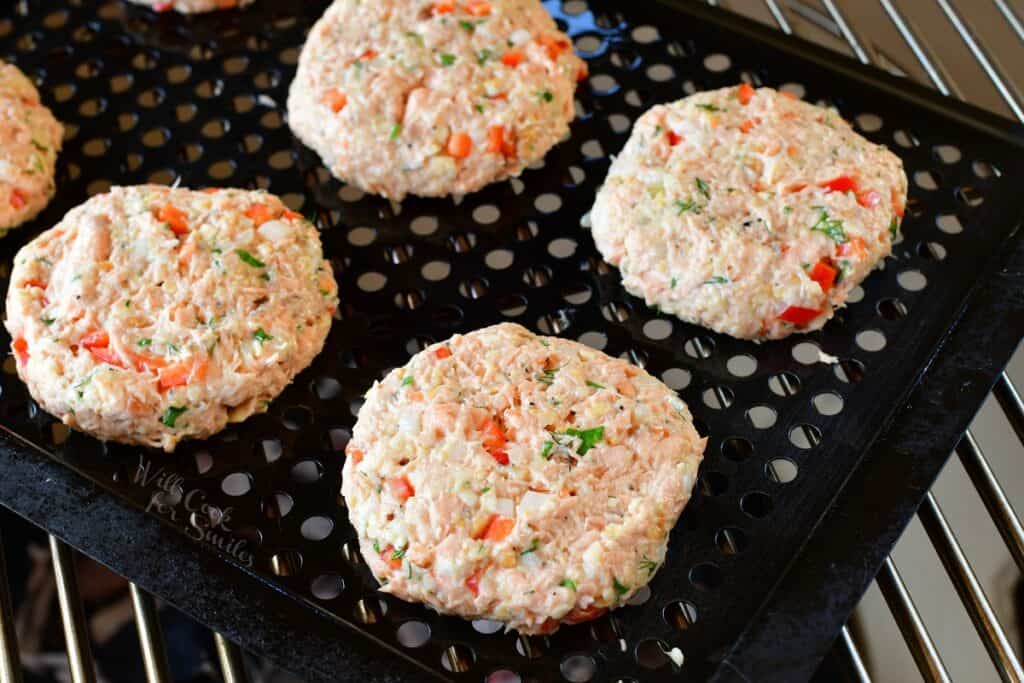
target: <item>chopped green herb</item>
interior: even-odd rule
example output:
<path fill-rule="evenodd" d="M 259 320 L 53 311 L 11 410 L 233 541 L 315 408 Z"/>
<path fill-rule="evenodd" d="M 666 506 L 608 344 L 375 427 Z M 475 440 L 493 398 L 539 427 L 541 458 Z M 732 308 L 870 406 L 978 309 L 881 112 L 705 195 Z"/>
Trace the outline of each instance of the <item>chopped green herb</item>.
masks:
<path fill-rule="evenodd" d="M 670 281 L 670 288 L 674 289 L 678 284 L 678 278 L 676 277 L 672 277 Z"/>
<path fill-rule="evenodd" d="M 491 58 L 493 54 L 489 49 L 483 49 L 478 52 L 477 59 L 478 65 L 482 66 Z"/>
<path fill-rule="evenodd" d="M 551 452 L 555 445 L 554 441 L 545 441 L 541 453 L 542 458 L 546 460 L 550 458 Z"/>
<path fill-rule="evenodd" d="M 583 456 L 598 443 L 603 440 L 604 429 L 603 425 L 595 428 L 581 430 L 573 428 L 566 429 L 562 434 L 580 439 L 581 443 L 577 448 L 577 454 Z"/>
<path fill-rule="evenodd" d="M 849 241 L 847 236 L 844 231 L 842 221 L 837 219 L 830 219 L 827 210 L 821 207 L 815 207 L 822 211 L 816 224 L 811 227 L 811 231 L 821 232 L 838 244 L 842 244 Z"/>
<path fill-rule="evenodd" d="M 604 389 L 606 388 L 602 385 L 598 383 L 588 380 L 585 381 L 586 385 L 597 389 Z"/>
<path fill-rule="evenodd" d="M 412 564 L 410 561 L 408 564 L 407 562 L 408 568 L 408 578 L 412 580 L 413 570 Z"/>
<path fill-rule="evenodd" d="M 174 428 L 178 418 L 189 409 L 186 407 L 180 407 L 170 406 L 160 420 L 161 423 L 170 428 Z"/>
<path fill-rule="evenodd" d="M 148 338 L 145 338 L 141 339 L 137 342 L 138 346 L 142 347 L 146 347 L 151 345 L 152 341 L 152 339 Z"/>
<path fill-rule="evenodd" d="M 645 555 L 644 555 L 640 563 L 640 569 L 647 571 L 648 577 L 652 576 L 658 567 L 658 563 L 650 559 Z"/>
<path fill-rule="evenodd" d="M 791 214 L 793 210 L 792 206 L 784 206 L 783 210 L 786 215 Z"/>
<path fill-rule="evenodd" d="M 491 490 L 491 488 L 492 487 L 488 486 L 481 491 L 481 495 L 485 494 Z"/>
<path fill-rule="evenodd" d="M 37 150 L 42 151 L 48 151 L 50 148 L 44 145 L 33 137 L 31 139 L 31 143 Z"/>
<path fill-rule="evenodd" d="M 547 340 L 543 339 L 539 339 L 538 341 L 544 346 L 549 348 L 550 344 Z"/>
<path fill-rule="evenodd" d="M 536 376 L 536 380 L 540 382 L 550 386 L 554 382 L 555 378 L 555 372 L 557 372 L 557 368 L 545 370 L 541 375 Z"/>
<path fill-rule="evenodd" d="M 564 578 L 559 582 L 559 586 L 567 587 L 574 591 L 578 590 L 577 589 L 577 585 L 572 579 L 568 578 Z"/>
<path fill-rule="evenodd" d="M 87 375 L 82 381 L 73 386 L 76 391 L 77 396 L 80 400 L 83 396 L 85 387 L 90 383 L 93 377 L 95 370 Z"/>
<path fill-rule="evenodd" d="M 222 253 L 222 249 L 218 248 L 214 247 L 216 248 L 211 249 L 211 253 L 216 254 L 220 254 Z"/>
<path fill-rule="evenodd" d="M 392 554 L 391 559 L 394 560 L 398 560 L 404 558 L 407 550 L 408 546 L 406 546 L 399 550 L 395 550 Z"/>
<path fill-rule="evenodd" d="M 530 546 L 522 551 L 520 554 L 522 556 L 535 552 L 537 549 L 539 544 L 539 540 L 535 537 L 531 542 Z"/>
<path fill-rule="evenodd" d="M 727 278 L 717 275 L 712 277 L 706 281 L 702 283 L 702 285 L 717 284 L 725 284 L 731 281 Z"/>
<path fill-rule="evenodd" d="M 659 137 L 663 129 L 661 125 L 660 124 L 656 126 L 655 131 L 655 135 Z"/>
<path fill-rule="evenodd" d="M 456 60 L 456 56 L 452 54 L 446 53 L 442 53 L 440 57 L 441 64 L 446 67 L 452 66 Z"/>
<path fill-rule="evenodd" d="M 698 191 L 707 199 L 709 199 L 709 188 L 707 184 L 704 180 L 699 177 L 695 177 L 695 181 Z"/>
<path fill-rule="evenodd" d="M 900 225 L 898 217 L 894 216 L 891 221 L 889 225 L 889 230 L 892 240 L 895 240 L 899 230 Z"/>
<path fill-rule="evenodd" d="M 839 264 L 838 272 L 835 280 L 835 284 L 841 283 L 846 276 L 849 269 L 850 265 L 849 261 L 845 260 L 840 260 L 838 266 Z"/>
<path fill-rule="evenodd" d="M 319 292 L 322 296 L 328 296 L 330 295 L 330 291 L 325 289 L 320 289 Z"/>
<path fill-rule="evenodd" d="M 630 591 L 629 587 L 619 582 L 618 578 L 613 576 L 613 587 L 618 597 L 620 598 L 624 595 Z"/>
<path fill-rule="evenodd" d="M 475 110 L 479 113 L 484 113 L 485 109 L 483 104 L 478 103 L 474 105 Z"/>
<path fill-rule="evenodd" d="M 395 140 L 401 135 L 402 129 L 402 125 L 398 123 L 395 123 L 392 128 L 389 136 L 391 140 Z"/>
<path fill-rule="evenodd" d="M 413 384 L 414 380 L 413 376 L 412 375 L 408 375 L 403 379 L 402 384 L 402 386 L 409 386 Z"/>
<path fill-rule="evenodd" d="M 678 200 L 674 203 L 677 209 L 677 215 L 681 215 L 687 212 L 696 210 L 696 202 L 691 200 L 689 201 Z"/>
<path fill-rule="evenodd" d="M 549 103 L 553 101 L 554 97 L 552 92 L 548 90 L 545 90 L 539 93 L 538 92 L 539 99 L 545 102 Z"/>
<path fill-rule="evenodd" d="M 381 548 L 378 540 L 374 540 L 372 546 L 375 552 L 379 554 L 381 552 Z"/>
<path fill-rule="evenodd" d="M 124 306 L 126 308 L 130 308 L 132 303 L 130 299 L 125 301 Z"/>
<path fill-rule="evenodd" d="M 459 24 L 462 29 L 469 32 L 473 32 L 477 26 L 472 22 L 464 20 L 460 20 Z"/>
<path fill-rule="evenodd" d="M 421 45 L 423 44 L 423 39 L 421 35 L 417 33 L 413 32 L 405 32 L 405 36 L 412 39 Z"/>
<path fill-rule="evenodd" d="M 242 262 L 250 266 L 257 268 L 265 268 L 266 264 L 255 257 L 247 251 L 242 249 L 235 249 L 236 253 Z"/>
<path fill-rule="evenodd" d="M 700 109 L 711 112 L 720 112 L 725 110 L 713 104 L 707 103 L 703 103 L 701 104 L 696 104 L 695 106 Z"/>
<path fill-rule="evenodd" d="M 57 319 L 45 317 L 41 319 L 43 323 L 48 326 L 52 325 L 55 321 Z"/>
<path fill-rule="evenodd" d="M 256 330 L 253 334 L 253 336 L 257 341 L 261 342 L 268 341 L 274 339 L 274 337 L 265 332 L 262 327 Z"/>

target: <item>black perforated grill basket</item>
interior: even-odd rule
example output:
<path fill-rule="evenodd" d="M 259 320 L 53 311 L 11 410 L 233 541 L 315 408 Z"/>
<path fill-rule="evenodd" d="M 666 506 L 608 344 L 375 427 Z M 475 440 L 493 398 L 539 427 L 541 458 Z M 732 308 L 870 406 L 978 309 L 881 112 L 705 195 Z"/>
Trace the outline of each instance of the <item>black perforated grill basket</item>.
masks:
<path fill-rule="evenodd" d="M 477 681 L 779 679 L 820 657 L 907 520 L 1021 335 L 1020 244 L 1014 233 L 1022 212 L 1022 134 L 1009 123 L 733 18 L 675 2 L 545 1 L 589 65 L 590 77 L 578 90 L 578 115 L 568 139 L 522 176 L 457 201 L 410 199 L 398 205 L 341 184 L 288 132 L 283 105 L 304 36 L 325 3 L 260 0 L 248 10 L 193 17 L 154 13 L 119 1 L 7 3 L 0 11 L 1 53 L 37 79 L 45 101 L 68 128 L 57 199 L 36 222 L 0 241 L 0 289 L 4 291 L 17 248 L 90 195 L 114 185 L 151 182 L 267 188 L 316 221 L 340 282 L 342 305 L 323 353 L 264 414 L 232 427 L 209 442 L 186 443 L 174 455 L 104 444 L 69 430 L 35 407 L 7 357 L 0 375 L 0 501 L 196 616 L 311 680 L 442 679 Z M 380 594 L 360 557 L 339 491 L 343 451 L 364 393 L 373 381 L 428 343 L 501 321 L 577 340 L 642 366 L 680 393 L 709 441 L 697 493 L 674 530 L 665 567 L 629 605 L 592 623 L 564 628 L 551 637 L 520 638 L 489 623 L 448 618 Z M 666 317 L 623 292 L 617 272 L 601 260 L 583 220 L 615 154 L 646 107 L 741 80 L 783 88 L 811 101 L 833 104 L 869 138 L 902 156 L 912 188 L 902 235 L 892 255 L 821 332 L 761 345 L 725 338 Z"/>

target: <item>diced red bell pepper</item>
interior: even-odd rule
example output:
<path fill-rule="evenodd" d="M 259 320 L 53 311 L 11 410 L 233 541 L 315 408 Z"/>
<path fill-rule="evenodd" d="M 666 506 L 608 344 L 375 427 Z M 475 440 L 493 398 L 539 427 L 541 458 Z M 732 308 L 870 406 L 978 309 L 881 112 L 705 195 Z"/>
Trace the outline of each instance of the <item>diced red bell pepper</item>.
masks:
<path fill-rule="evenodd" d="M 497 462 L 502 465 L 508 465 L 510 461 L 509 458 L 508 453 L 502 450 L 497 450 L 490 453 L 493 458 Z"/>
<path fill-rule="evenodd" d="M 391 569 L 400 570 L 403 565 L 402 558 L 394 558 L 394 547 L 390 544 L 389 544 L 380 551 L 380 557 Z"/>
<path fill-rule="evenodd" d="M 13 352 L 19 365 L 24 365 L 29 360 L 28 346 L 27 341 L 23 338 L 18 338 L 13 341 L 12 346 Z"/>
<path fill-rule="evenodd" d="M 109 336 L 107 332 L 103 330 L 98 330 L 84 336 L 80 340 L 79 344 L 83 347 L 91 351 L 97 348 L 105 348 L 109 346 Z"/>
<path fill-rule="evenodd" d="M 500 541 L 506 538 L 511 532 L 515 525 L 515 520 L 513 519 L 496 515 L 491 520 L 483 534 L 483 539 L 491 541 Z"/>
<path fill-rule="evenodd" d="M 830 192 L 839 192 L 843 193 L 851 191 L 856 192 L 858 187 L 856 180 L 849 176 L 840 176 L 830 180 L 819 184 L 819 187 L 825 188 Z"/>
<path fill-rule="evenodd" d="M 676 146 L 683 140 L 683 136 L 680 135 L 670 130 L 667 134 L 668 141 L 671 146 Z"/>
<path fill-rule="evenodd" d="M 475 595 L 479 595 L 479 582 L 485 569 L 480 568 L 465 580 L 465 586 Z"/>
<path fill-rule="evenodd" d="M 390 478 L 387 483 L 389 490 L 392 496 L 401 502 L 403 502 L 414 495 L 415 490 L 406 476 Z"/>
<path fill-rule="evenodd" d="M 803 327 L 823 313 L 823 309 L 813 309 L 796 306 L 790 306 L 777 317 L 781 320 L 792 323 L 798 327 Z"/>
<path fill-rule="evenodd" d="M 491 418 L 487 418 L 480 426 L 480 430 L 483 434 L 482 442 L 485 449 L 491 452 L 499 450 L 504 446 L 507 440 L 505 435 L 498 423 Z"/>
<path fill-rule="evenodd" d="M 811 268 L 809 274 L 810 278 L 819 284 L 825 294 L 833 288 L 838 273 L 837 269 L 830 264 L 827 260 L 822 259 Z"/>
<path fill-rule="evenodd" d="M 444 359 L 449 358 L 452 354 L 450 350 L 446 347 L 439 347 L 435 352 L 435 356 L 439 359 Z"/>
<path fill-rule="evenodd" d="M 737 96 L 741 104 L 748 105 L 755 93 L 754 87 L 747 83 L 743 83 L 738 87 Z"/>
<path fill-rule="evenodd" d="M 864 258 L 867 254 L 867 246 L 863 239 L 859 237 L 853 237 L 847 242 L 840 245 L 837 250 L 837 255 L 844 258 L 856 257 L 859 260 Z"/>

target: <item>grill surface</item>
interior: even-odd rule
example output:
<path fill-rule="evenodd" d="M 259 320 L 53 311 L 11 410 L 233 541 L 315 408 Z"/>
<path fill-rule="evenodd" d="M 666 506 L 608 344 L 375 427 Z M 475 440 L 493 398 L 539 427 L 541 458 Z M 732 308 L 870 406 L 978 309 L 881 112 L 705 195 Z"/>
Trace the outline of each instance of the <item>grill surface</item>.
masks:
<path fill-rule="evenodd" d="M 245 585 L 234 597 L 254 606 L 286 603 L 279 639 L 341 623 L 442 677 L 485 676 L 501 670 L 540 680 L 662 680 L 675 667 L 663 652 L 677 646 L 687 659 L 678 677 L 699 680 L 711 674 L 746 629 L 757 651 L 761 608 L 806 540 L 905 398 L 921 388 L 921 374 L 997 257 L 1020 247 L 1011 237 L 1023 204 L 1008 189 L 1020 183 L 1022 136 L 1000 120 L 797 44 L 798 55 L 741 21 L 738 33 L 697 7 L 573 1 L 545 3 L 573 37 L 592 74 L 578 95 L 580 115 L 568 140 L 519 180 L 489 188 L 462 201 L 408 200 L 399 206 L 340 185 L 287 132 L 282 107 L 304 33 L 326 3 L 275 11 L 268 8 L 195 19 L 153 15 L 118 2 L 57 10 L 43 2 L 20 3 L 0 24 L 4 55 L 41 81 L 45 100 L 71 131 L 61 162 L 60 195 L 35 226 L 50 226 L 69 208 L 113 184 L 152 182 L 263 187 L 281 195 L 295 209 L 316 217 L 341 285 L 341 316 L 321 357 L 262 415 L 208 442 L 185 445 L 173 456 L 100 443 L 67 430 L 33 406 L 7 358 L 0 374 L 0 425 L 12 432 L 1 445 L 8 475 L 0 499 L 24 515 L 46 510 L 10 488 L 49 466 L 24 449 L 29 442 L 106 490 L 98 492 L 56 479 L 34 482 L 36 496 L 53 497 L 50 528 L 93 510 L 123 524 L 104 547 L 86 548 L 131 578 L 147 575 L 159 593 L 211 623 L 220 620 L 210 586 Z M 549 638 L 518 638 L 383 597 L 360 561 L 340 496 L 340 459 L 364 391 L 371 382 L 429 342 L 503 320 L 580 340 L 643 365 L 681 393 L 710 440 L 698 492 L 673 535 L 666 566 L 633 604 L 592 624 L 568 628 Z M 622 291 L 615 273 L 601 261 L 580 221 L 635 118 L 650 105 L 744 78 L 834 104 L 869 137 L 901 154 L 911 181 L 911 200 L 895 255 L 823 332 L 760 346 L 721 337 L 659 315 Z M 338 680 L 334 665 L 366 666 L 369 660 L 342 650 L 308 652 L 315 636 L 286 648 L 263 632 L 241 640 L 313 678 Z M 213 569 L 194 599 L 167 588 L 175 572 L 195 579 L 195 566 Z M 0 290 L 5 290 L 12 255 L 34 230 L 29 228 L 0 242 Z M 950 423 L 968 420 L 978 404 L 957 399 L 955 382 L 946 403 Z M 995 305 L 1018 336 L 1024 303 L 1018 298 Z M 131 558 L 112 544 L 140 537 L 150 558 Z M 820 612 L 829 613 L 828 586 L 804 586 Z M 930 482 L 950 448 L 916 475 Z M 848 513 L 870 515 L 870 487 Z M 984 386 L 989 377 L 981 370 L 960 381 Z M 901 449 L 890 457 L 913 462 L 915 453 Z M 821 361 L 820 352 L 840 358 L 836 366 Z"/>

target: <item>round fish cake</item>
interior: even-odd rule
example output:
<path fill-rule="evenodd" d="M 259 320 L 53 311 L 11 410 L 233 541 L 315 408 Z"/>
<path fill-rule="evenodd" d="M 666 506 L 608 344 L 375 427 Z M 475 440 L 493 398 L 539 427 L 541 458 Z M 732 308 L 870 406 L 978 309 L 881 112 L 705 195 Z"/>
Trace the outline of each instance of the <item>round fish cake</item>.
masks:
<path fill-rule="evenodd" d="M 586 73 L 585 64 L 573 54 L 571 42 L 537 0 L 380 0 L 370 3 L 353 0 L 336 0 L 313 28 L 301 54 L 288 99 L 289 124 L 298 138 L 317 152 L 334 175 L 369 192 L 399 201 L 407 194 L 435 196 L 473 192 L 490 183 L 519 175 L 525 167 L 539 160 L 566 134 L 573 118 L 575 85 Z"/>
<path fill-rule="evenodd" d="M 906 203 L 907 181 L 899 157 L 859 136 L 835 111 L 799 101 L 775 90 L 745 85 L 700 93 L 667 105 L 656 106 L 641 116 L 597 197 L 591 216 L 593 239 L 606 260 L 620 269 L 625 289 L 665 312 L 734 337 L 758 340 L 782 338 L 794 332 L 820 329 L 855 288 L 891 251 Z"/>
<path fill-rule="evenodd" d="M 202 13 L 243 7 L 252 4 L 253 0 L 129 0 L 137 4 L 146 6 L 157 12 L 164 12 L 173 10 L 182 13 Z"/>
<path fill-rule="evenodd" d="M 385 592 L 463 617 L 498 620 L 525 634 L 550 633 L 561 624 L 588 621 L 622 604 L 650 580 L 664 560 L 669 534 L 691 494 L 705 445 L 693 426 L 688 409 L 675 393 L 641 369 L 572 341 L 537 336 L 515 324 L 500 324 L 426 348 L 369 390 L 346 452 L 342 490 L 366 562 Z"/>
<path fill-rule="evenodd" d="M 53 196 L 56 188 L 54 179 L 57 156 L 62 144 L 63 127 L 54 117 L 50 110 L 41 104 L 38 91 L 18 68 L 0 60 L 0 238 L 12 229 L 35 217 L 48 203 Z"/>
<path fill-rule="evenodd" d="M 321 351 L 337 304 L 337 287 L 314 226 L 267 193 L 229 189 L 204 192 L 150 185 L 114 188 L 70 211 L 59 224 L 28 243 L 16 256 L 5 308 L 18 372 L 38 404 L 70 426 L 102 439 L 172 449 L 184 438 L 206 438 L 231 423 L 266 410 L 270 401 Z"/>

